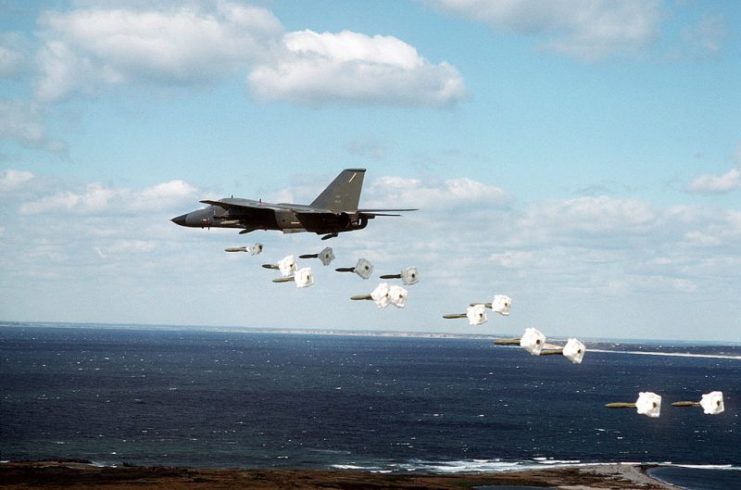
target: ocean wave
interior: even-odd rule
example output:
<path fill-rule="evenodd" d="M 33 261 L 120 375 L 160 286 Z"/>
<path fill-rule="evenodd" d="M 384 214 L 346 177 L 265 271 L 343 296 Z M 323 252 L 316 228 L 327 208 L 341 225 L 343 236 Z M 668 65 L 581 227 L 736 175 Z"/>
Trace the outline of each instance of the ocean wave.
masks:
<path fill-rule="evenodd" d="M 306 451 L 317 453 L 332 455 L 347 455 L 351 454 L 351 452 L 346 450 L 340 450 L 324 449 L 314 448 L 310 448 Z"/>
<path fill-rule="evenodd" d="M 665 463 L 660 463 L 659 466 L 672 467 L 684 468 L 693 469 L 717 470 L 730 471 L 741 471 L 741 466 L 736 466 L 729 464 L 719 465 L 705 464 L 707 465 L 684 464 L 676 464 L 669 462 Z"/>
<path fill-rule="evenodd" d="M 578 465 L 582 462 L 578 460 L 560 460 L 552 459 L 544 457 L 536 457 L 532 459 L 539 464 L 550 465 Z"/>
<path fill-rule="evenodd" d="M 477 472 L 501 472 L 515 469 L 519 466 L 519 462 L 503 462 L 500 460 L 461 460 L 457 461 L 438 462 L 428 461 L 413 461 L 406 463 L 391 465 L 399 470 L 409 472 L 452 473 Z"/>
<path fill-rule="evenodd" d="M 560 460 L 540 457 L 531 460 L 515 461 L 504 461 L 500 459 L 483 459 L 440 461 L 414 460 L 402 463 L 385 463 L 381 464 L 377 462 L 366 464 L 354 462 L 347 464 L 335 464 L 330 467 L 337 469 L 349 469 L 374 472 L 384 472 L 389 471 L 394 472 L 444 474 L 471 473 L 493 473 L 519 471 L 546 467 L 551 468 L 560 467 L 591 466 L 610 463 L 583 463 L 578 460 Z"/>
<path fill-rule="evenodd" d="M 390 470 L 377 466 L 367 465 L 345 464 L 333 464 L 329 466 L 334 469 L 345 470 L 367 471 L 370 472 L 387 472 Z"/>
<path fill-rule="evenodd" d="M 637 461 L 625 462 L 582 462 L 578 460 L 563 460 L 541 457 L 527 460 L 515 461 L 503 461 L 499 459 L 487 460 L 483 459 L 440 461 L 412 460 L 404 463 L 372 463 L 364 464 L 355 462 L 346 464 L 334 464 L 329 467 L 336 469 L 388 473 L 416 473 L 439 474 L 478 473 L 498 473 L 533 470 L 547 468 L 595 467 L 613 465 L 623 465 L 632 466 L 644 464 L 653 466 L 730 471 L 741 471 L 741 467 L 732 465 L 707 465 L 677 464 L 670 462 L 641 462 Z"/>

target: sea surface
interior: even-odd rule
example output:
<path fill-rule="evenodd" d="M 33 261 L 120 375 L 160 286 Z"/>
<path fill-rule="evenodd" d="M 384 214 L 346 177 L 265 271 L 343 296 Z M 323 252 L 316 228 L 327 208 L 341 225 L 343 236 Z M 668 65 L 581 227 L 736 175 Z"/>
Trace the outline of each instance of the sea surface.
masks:
<path fill-rule="evenodd" d="M 64 458 L 89 460 L 102 465 L 167 465 L 213 467 L 353 468 L 373 471 L 451 473 L 466 471 L 502 471 L 535 467 L 630 462 L 662 464 L 655 476 L 691 488 L 734 488 L 727 482 L 741 482 L 741 345 L 635 345 L 600 343 L 598 352 L 587 352 L 582 365 L 573 365 L 560 356 L 532 357 L 519 348 L 495 346 L 490 340 L 259 333 L 192 329 L 1 323 L 0 328 L 0 460 Z M 637 415 L 633 409 L 613 410 L 603 407 L 607 402 L 636 400 L 639 391 L 655 391 L 663 396 L 662 417 L 655 419 Z M 671 408 L 671 401 L 699 400 L 703 392 L 724 391 L 726 411 L 717 417 L 704 415 L 701 409 Z"/>

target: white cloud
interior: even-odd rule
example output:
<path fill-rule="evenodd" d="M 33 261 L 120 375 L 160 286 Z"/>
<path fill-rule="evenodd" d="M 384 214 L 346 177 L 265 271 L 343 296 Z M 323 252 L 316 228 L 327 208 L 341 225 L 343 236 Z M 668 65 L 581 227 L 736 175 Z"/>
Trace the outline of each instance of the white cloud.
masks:
<path fill-rule="evenodd" d="M 370 36 L 348 31 L 337 33 L 318 33 L 308 30 L 285 34 L 283 41 L 285 49 L 282 55 L 254 68 L 248 78 L 249 87 L 257 97 L 266 100 L 288 100 L 310 104 L 344 102 L 420 106 L 441 106 L 454 103 L 465 96 L 466 90 L 462 77 L 453 66 L 445 62 L 433 64 L 420 56 L 415 48 L 392 36 Z"/>
<path fill-rule="evenodd" d="M 47 135 L 42 121 L 43 117 L 42 111 L 37 105 L 23 102 L 0 98 L 0 140 L 14 141 L 27 148 L 34 149 L 41 149 L 58 153 L 66 150 L 64 143 L 50 139 Z"/>
<path fill-rule="evenodd" d="M 25 62 L 25 56 L 20 45 L 19 37 L 12 33 L 0 33 L 0 78 L 9 78 L 15 76 L 24 68 Z"/>
<path fill-rule="evenodd" d="M 192 200 L 197 192 L 197 188 L 182 180 L 174 180 L 158 184 L 154 186 L 133 194 L 132 198 L 129 197 L 130 191 L 122 191 L 122 193 L 127 199 L 131 199 L 129 205 L 129 209 L 134 210 L 145 210 L 150 209 L 155 206 L 161 209 L 171 209 Z"/>
<path fill-rule="evenodd" d="M 695 230 L 690 230 L 685 233 L 683 238 L 686 243 L 691 245 L 700 246 L 716 246 L 722 243 L 721 239 L 717 236 L 713 234 L 707 232 Z"/>
<path fill-rule="evenodd" d="M 41 72 L 35 88 L 37 99 L 47 102 L 59 101 L 77 93 L 95 95 L 103 88 L 121 84 L 141 82 L 180 84 L 193 84 L 214 82 L 239 72 L 249 72 L 248 84 L 254 95 L 263 100 L 286 100 L 314 105 L 337 103 L 387 104 L 409 106 L 445 106 L 460 100 L 466 92 L 462 77 L 454 67 L 445 62 L 434 64 L 419 55 L 414 47 L 392 36 L 373 36 L 347 31 L 320 34 L 308 30 L 286 33 L 278 19 L 267 9 L 223 1 L 203 4 L 169 4 L 165 7 L 81 8 L 67 12 L 46 12 L 39 21 L 44 42 L 36 57 Z"/>
<path fill-rule="evenodd" d="M 501 206 L 509 201 L 509 196 L 503 189 L 468 178 L 462 178 L 450 179 L 443 182 L 425 182 L 419 179 L 412 179 L 397 177 L 383 177 L 372 182 L 368 189 L 369 204 L 365 207 L 408 207 L 429 209 L 450 208 L 479 205 L 484 206 Z"/>
<path fill-rule="evenodd" d="M 637 290 L 641 292 L 654 291 L 675 291 L 681 293 L 693 293 L 697 291 L 698 287 L 694 281 L 684 278 L 678 277 L 656 276 L 638 276 L 632 278 L 629 285 L 630 289 Z"/>
<path fill-rule="evenodd" d="M 82 193 L 67 192 L 59 193 L 39 199 L 40 200 L 24 203 L 21 207 L 21 213 L 26 214 L 33 214 L 53 212 L 73 212 L 86 214 L 106 211 L 110 203 L 112 197 L 116 196 L 116 192 L 99 184 L 88 184 L 85 191 Z"/>
<path fill-rule="evenodd" d="M 619 233 L 631 235 L 644 232 L 658 224 L 658 215 L 649 203 L 634 199 L 618 199 L 604 196 L 582 197 L 573 199 L 536 204 L 524 213 L 520 225 L 532 232 L 534 236 L 542 236 L 546 237 L 563 236 L 571 237 L 575 234 L 602 236 Z"/>
<path fill-rule="evenodd" d="M 148 240 L 135 239 L 137 240 L 113 240 L 107 243 L 104 247 L 98 246 L 94 247 L 95 252 L 102 258 L 107 258 L 112 255 L 120 255 L 143 254 L 149 253 L 156 249 L 156 242 Z"/>
<path fill-rule="evenodd" d="M 217 2 L 215 10 L 208 11 L 191 4 L 158 10 L 114 9 L 95 8 L 74 10 L 66 13 L 56 12 L 45 13 L 40 22 L 47 42 L 38 55 L 42 75 L 37 87 L 37 95 L 41 100 L 52 101 L 61 99 L 77 91 L 92 93 L 100 86 L 135 81 L 194 83 L 214 80 L 234 71 L 237 67 L 263 58 L 270 50 L 270 42 L 284 32 L 280 22 L 266 9 L 224 2 Z"/>
<path fill-rule="evenodd" d="M 81 295 L 94 299 L 82 310 L 64 313 L 74 320 L 295 326 L 299 316 L 302 324 L 346 329 L 362 313 L 364 328 L 469 331 L 465 325 L 442 321 L 441 314 L 460 311 L 471 301 L 489 301 L 494 293 L 513 296 L 515 306 L 511 319 L 490 320 L 488 333 L 513 334 L 524 324 L 540 325 L 551 335 L 630 336 L 675 336 L 692 337 L 712 309 L 732 319 L 741 275 L 741 213 L 694 206 L 666 208 L 635 199 L 598 197 L 519 203 L 497 187 L 465 177 L 443 181 L 388 176 L 368 183 L 368 207 L 406 206 L 422 208 L 399 218 L 377 218 L 365 228 L 329 242 L 338 258 L 334 266 L 352 266 L 360 256 L 372 260 L 378 274 L 393 273 L 413 264 L 419 268 L 422 280 L 411 289 L 408 308 L 393 315 L 349 301 L 348 296 L 370 291 L 373 285 L 313 264 L 318 286 L 299 295 L 295 288 L 270 287 L 270 275 L 260 272 L 259 264 L 285 255 L 318 252 L 325 245 L 313 234 L 284 235 L 276 232 L 258 232 L 242 237 L 233 230 L 184 229 L 169 222 L 174 206 L 190 209 L 197 193 L 187 182 L 173 181 L 138 189 L 91 184 L 43 198 L 40 186 L 28 186 L 37 196 L 22 213 L 8 213 L 0 249 L 0 275 L 15 284 L 11 295 L 3 299 L 7 311 L 23 311 L 12 305 L 45 307 L 26 292 L 44 290 L 45 297 L 63 302 Z M 265 255 L 255 258 L 225 254 L 223 247 L 257 241 L 265 243 Z M 261 297 L 264 303 L 287 305 L 277 318 L 258 310 L 249 297 Z M 232 306 L 206 314 L 197 306 L 203 295 Z M 667 317 L 665 330 L 655 319 Z M 685 308 L 690 302 L 703 308 Z"/>
<path fill-rule="evenodd" d="M 741 189 L 741 171 L 737 168 L 733 168 L 726 173 L 720 176 L 708 175 L 703 175 L 696 178 L 691 182 L 689 187 L 691 191 L 701 193 L 724 193 Z"/>
<path fill-rule="evenodd" d="M 517 251 L 507 250 L 509 251 L 500 252 L 490 255 L 490 261 L 494 264 L 506 268 L 517 268 L 530 267 L 537 262 L 536 254 L 530 251 Z"/>
<path fill-rule="evenodd" d="M 542 45 L 543 49 L 586 60 L 598 60 L 616 54 L 637 50 L 651 42 L 657 36 L 662 15 L 660 0 L 625 0 L 621 1 L 601 0 L 501 0 L 497 1 L 479 0 L 430 0 L 430 3 L 445 11 L 488 24 L 492 29 L 515 32 L 520 34 L 545 36 L 548 40 Z"/>
<path fill-rule="evenodd" d="M 10 192 L 19 188 L 30 181 L 34 178 L 34 173 L 12 169 L 9 169 L 4 171 L 0 172 L 0 191 L 5 192 Z"/>
<path fill-rule="evenodd" d="M 116 189 L 107 187 L 98 183 L 88 184 L 83 192 L 66 191 L 21 204 L 20 213 L 28 215 L 46 213 L 71 213 L 89 215 L 95 215 L 112 213 L 117 214 L 134 213 L 154 209 L 161 211 L 172 209 L 193 199 L 197 189 L 184 181 L 175 180 L 138 191 L 125 188 Z"/>

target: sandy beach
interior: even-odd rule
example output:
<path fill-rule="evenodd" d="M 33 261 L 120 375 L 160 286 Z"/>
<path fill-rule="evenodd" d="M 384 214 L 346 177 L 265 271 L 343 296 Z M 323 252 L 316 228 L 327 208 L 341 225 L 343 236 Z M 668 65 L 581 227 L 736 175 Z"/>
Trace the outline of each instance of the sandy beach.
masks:
<path fill-rule="evenodd" d="M 171 468 L 167 467 L 98 467 L 82 462 L 54 461 L 10 462 L 0 464 L 0 488 L 60 488 L 81 487 L 111 489 L 146 488 L 233 488 L 237 487 L 260 489 L 289 488 L 299 489 L 346 488 L 453 489 L 495 486 L 530 486 L 570 489 L 676 489 L 646 475 L 647 468 L 640 465 L 624 464 L 552 468 L 514 472 L 443 475 L 403 474 L 386 474 L 341 470 L 240 469 Z"/>

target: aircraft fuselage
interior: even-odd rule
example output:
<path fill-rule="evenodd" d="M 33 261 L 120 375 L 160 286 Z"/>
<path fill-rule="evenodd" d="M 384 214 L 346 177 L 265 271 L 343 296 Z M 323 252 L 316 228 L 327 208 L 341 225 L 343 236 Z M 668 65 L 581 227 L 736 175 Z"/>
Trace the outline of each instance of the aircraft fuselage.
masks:
<path fill-rule="evenodd" d="M 339 212 L 327 210 L 321 212 L 309 206 L 283 203 L 271 204 L 252 200 L 235 198 L 226 198 L 219 201 L 227 206 L 211 205 L 185 214 L 172 219 L 173 222 L 182 226 L 198 228 L 231 228 L 242 229 L 244 233 L 255 230 L 277 230 L 290 233 L 309 231 L 319 234 L 328 234 L 363 229 L 373 217 L 361 212 Z M 265 211 L 254 212 L 255 208 Z"/>
<path fill-rule="evenodd" d="M 324 239 L 334 237 L 339 233 L 366 228 L 368 220 L 381 216 L 397 216 L 386 211 L 411 211 L 413 210 L 359 209 L 358 205 L 364 177 L 365 169 L 344 169 L 333 181 L 310 205 L 281 203 L 275 204 L 265 202 L 232 197 L 218 200 L 202 200 L 207 207 L 173 218 L 173 222 L 182 226 L 204 228 L 236 228 L 241 229 L 240 233 L 247 233 L 256 230 L 278 230 L 289 233 L 306 231 L 326 235 Z"/>

